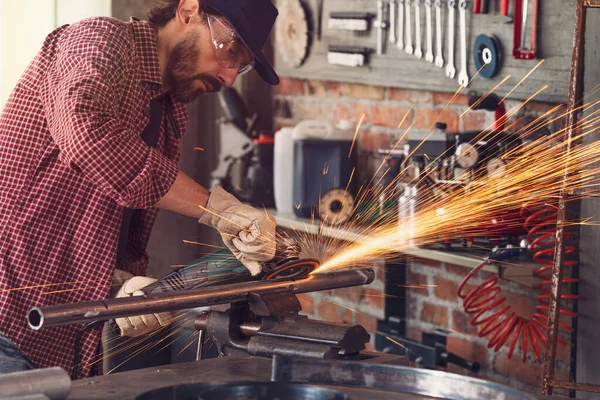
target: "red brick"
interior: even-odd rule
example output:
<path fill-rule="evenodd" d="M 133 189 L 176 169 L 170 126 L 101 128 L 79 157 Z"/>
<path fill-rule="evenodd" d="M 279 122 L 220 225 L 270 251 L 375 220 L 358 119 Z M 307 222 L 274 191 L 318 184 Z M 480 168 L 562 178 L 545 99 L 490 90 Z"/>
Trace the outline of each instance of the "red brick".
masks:
<path fill-rule="evenodd" d="M 299 294 L 298 297 L 302 307 L 302 313 L 305 314 L 314 314 L 315 310 L 315 301 L 310 295 L 306 294 Z"/>
<path fill-rule="evenodd" d="M 477 336 L 479 332 L 479 328 L 471 324 L 470 321 L 473 318 L 461 309 L 459 310 L 452 310 L 452 329 L 455 331 L 463 334 Z"/>
<path fill-rule="evenodd" d="M 337 82 L 321 81 L 316 81 L 309 80 L 307 83 L 308 94 L 312 96 L 320 97 L 324 97 L 329 96 L 338 97 L 342 95 L 341 84 Z"/>
<path fill-rule="evenodd" d="M 407 285 L 424 286 L 429 284 L 428 276 L 423 274 L 418 273 L 413 271 L 409 271 L 407 283 Z"/>
<path fill-rule="evenodd" d="M 363 326 L 366 329 L 368 333 L 373 334 L 376 332 L 377 328 L 377 318 L 370 315 L 358 312 L 359 313 L 355 313 L 356 324 Z"/>
<path fill-rule="evenodd" d="M 331 112 L 330 108 L 323 105 L 322 99 L 314 97 L 298 97 L 289 102 L 289 104 L 291 111 L 292 117 L 298 120 L 308 119 L 325 120 L 329 120 L 331 117 Z"/>
<path fill-rule="evenodd" d="M 448 328 L 448 307 L 441 306 L 428 302 L 423 302 L 422 306 L 421 317 L 422 321 L 431 323 L 437 327 Z"/>
<path fill-rule="evenodd" d="M 489 127 L 486 121 L 486 111 L 471 111 L 462 117 L 462 131 L 472 131 L 476 130 L 480 131 Z"/>
<path fill-rule="evenodd" d="M 385 96 L 385 88 L 381 87 L 360 84 L 346 83 L 341 83 L 341 90 L 343 95 L 349 97 L 361 99 L 380 100 L 384 100 Z"/>
<path fill-rule="evenodd" d="M 454 96 L 454 93 L 450 93 L 432 92 L 433 103 L 436 105 L 441 105 L 445 107 L 448 105 Z M 460 94 L 456 97 L 452 103 L 452 105 L 468 106 L 468 96 Z"/>
<path fill-rule="evenodd" d="M 494 370 L 500 375 L 531 385 L 540 386 L 542 381 L 542 369 L 540 363 L 531 360 L 523 362 L 519 356 L 514 356 L 510 359 L 504 354 L 497 356 L 494 365 Z"/>
<path fill-rule="evenodd" d="M 497 307 L 499 308 L 509 304 L 511 308 L 508 313 L 509 314 L 515 312 L 517 316 L 520 316 L 530 320 L 534 314 L 537 303 L 536 299 L 521 295 L 512 293 L 508 293 L 503 290 L 502 294 L 506 299 L 505 303 Z"/>
<path fill-rule="evenodd" d="M 336 304 L 330 302 L 326 300 L 321 300 L 317 306 L 319 318 L 326 321 L 332 322 L 351 323 L 352 319 L 352 312 L 349 310 Z"/>
<path fill-rule="evenodd" d="M 447 132 L 457 132 L 459 128 L 459 115 L 457 112 L 450 110 L 438 109 L 422 108 L 417 110 L 416 117 L 416 128 L 431 130 L 435 128 L 435 123 L 439 122 L 443 122 L 447 124 Z"/>
<path fill-rule="evenodd" d="M 525 105 L 525 109 L 528 111 L 539 112 L 537 113 L 543 114 L 549 111 L 558 105 L 559 104 L 550 103 L 534 102 L 530 102 Z"/>
<path fill-rule="evenodd" d="M 355 286 L 357 287 L 352 287 L 334 290 L 333 295 L 340 297 L 346 300 L 348 300 L 343 303 L 350 303 L 347 305 L 352 306 L 360 302 L 363 292 L 363 288 L 359 286 Z"/>
<path fill-rule="evenodd" d="M 380 290 L 369 288 L 365 288 L 363 295 L 366 302 L 370 305 L 380 310 L 383 310 L 385 306 L 385 297 L 384 293 Z"/>
<path fill-rule="evenodd" d="M 359 137 L 359 145 L 360 150 L 365 151 L 376 151 L 381 148 L 385 148 L 389 147 L 391 139 L 392 141 L 395 136 L 385 133 L 362 132 Z"/>
<path fill-rule="evenodd" d="M 475 361 L 481 364 L 482 369 L 486 369 L 489 366 L 488 359 L 489 350 L 484 346 L 472 342 L 464 337 L 460 337 L 456 335 L 449 335 L 447 341 L 447 349 L 448 351 L 468 360 Z"/>
<path fill-rule="evenodd" d="M 372 124 L 375 125 L 384 126 L 394 128 L 398 128 L 400 123 L 404 120 L 404 122 L 401 127 L 408 128 L 413 121 L 413 110 L 395 107 L 377 106 L 373 106 L 372 111 Z"/>
<path fill-rule="evenodd" d="M 275 93 L 281 94 L 298 95 L 305 95 L 305 82 L 304 80 L 286 77 L 280 77 L 280 82 L 274 89 Z"/>
<path fill-rule="evenodd" d="M 424 104 L 428 105 L 432 103 L 432 96 L 431 92 L 427 91 L 423 91 L 407 89 L 390 88 L 389 92 L 389 96 L 390 100 L 397 101 L 407 102 L 411 104 Z"/>
<path fill-rule="evenodd" d="M 422 331 L 419 329 L 413 326 L 407 326 L 406 331 L 406 337 L 413 340 L 421 341 L 422 337 Z"/>
<path fill-rule="evenodd" d="M 458 301 L 458 294 L 457 296 L 458 289 L 458 284 L 454 281 L 446 279 L 441 278 L 437 278 L 434 280 L 434 284 L 437 285 L 434 289 L 434 293 L 437 298 L 441 300 L 452 301 Z"/>
<path fill-rule="evenodd" d="M 366 105 L 346 102 L 347 103 L 338 103 L 333 106 L 333 121 L 346 120 L 354 120 L 357 124 L 364 114 L 363 124 L 370 123 L 370 106 Z"/>

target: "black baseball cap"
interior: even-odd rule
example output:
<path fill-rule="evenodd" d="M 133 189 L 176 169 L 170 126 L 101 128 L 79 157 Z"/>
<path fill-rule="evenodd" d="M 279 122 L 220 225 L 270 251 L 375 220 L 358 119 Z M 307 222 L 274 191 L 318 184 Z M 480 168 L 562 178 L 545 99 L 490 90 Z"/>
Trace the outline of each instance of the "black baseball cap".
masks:
<path fill-rule="evenodd" d="M 255 62 L 254 68 L 261 77 L 268 83 L 272 85 L 279 85 L 279 77 L 271 65 L 262 52 L 262 50 L 268 38 L 279 12 L 271 0 L 205 0 L 206 7 L 207 6 L 221 15 L 228 21 L 244 44 L 253 55 Z"/>

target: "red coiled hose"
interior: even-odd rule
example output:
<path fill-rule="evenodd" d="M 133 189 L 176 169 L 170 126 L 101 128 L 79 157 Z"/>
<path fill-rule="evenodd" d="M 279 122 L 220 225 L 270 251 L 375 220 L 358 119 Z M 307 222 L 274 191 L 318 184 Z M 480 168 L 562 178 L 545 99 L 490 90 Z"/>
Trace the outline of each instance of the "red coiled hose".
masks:
<path fill-rule="evenodd" d="M 491 336 L 488 343 L 488 348 L 494 347 L 494 351 L 499 351 L 510 339 L 510 345 L 508 357 L 511 359 L 520 337 L 522 352 L 522 360 L 525 362 L 529 343 L 536 357 L 540 361 L 540 342 L 545 346 L 546 338 L 551 280 L 551 274 L 554 250 L 557 215 L 556 208 L 546 205 L 541 207 L 530 205 L 522 208 L 521 213 L 522 218 L 529 214 L 525 221 L 524 225 L 527 232 L 534 260 L 544 265 L 535 272 L 535 276 L 542 280 L 537 287 L 543 292 L 538 298 L 538 305 L 533 316 L 529 319 L 518 315 L 505 303 L 506 299 L 502 294 L 502 289 L 497 285 L 498 277 L 487 280 L 466 294 L 462 292 L 470 279 L 488 263 L 483 262 L 468 274 L 459 286 L 458 295 L 462 299 L 465 312 L 474 316 L 470 321 L 473 326 L 481 326 L 479 337 Z M 565 245 L 565 252 L 566 256 L 577 252 L 577 247 L 572 245 Z M 560 315 L 576 316 L 577 314 L 565 308 L 560 308 Z M 559 321 L 560 329 L 566 332 L 572 332 L 573 328 Z M 568 294 L 562 294 L 561 299 L 578 299 L 578 295 Z M 578 263 L 573 260 L 565 260 L 564 267 L 572 267 Z M 575 283 L 580 280 L 574 278 L 565 278 L 562 283 Z M 564 239 L 569 240 L 573 236 L 567 232 Z M 559 337 L 559 343 L 566 344 L 565 340 Z"/>

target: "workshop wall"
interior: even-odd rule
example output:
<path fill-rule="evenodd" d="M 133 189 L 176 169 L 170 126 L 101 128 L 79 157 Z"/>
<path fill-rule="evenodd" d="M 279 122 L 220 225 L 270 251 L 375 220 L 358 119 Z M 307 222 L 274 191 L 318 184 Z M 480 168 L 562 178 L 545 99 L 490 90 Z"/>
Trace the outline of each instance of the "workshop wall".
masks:
<path fill-rule="evenodd" d="M 360 155 L 386 146 L 410 127 L 413 137 L 426 138 L 438 121 L 448 123 L 448 131 L 459 131 L 486 128 L 494 123 L 493 112 L 473 111 L 460 118 L 468 105 L 468 96 L 460 95 L 450 104 L 451 94 L 446 93 L 282 77 L 280 85 L 274 88 L 275 127 L 292 126 L 305 119 L 316 119 L 334 122 L 344 119 L 359 120 L 364 113 L 363 123 L 357 139 Z M 409 263 L 407 285 L 435 285 L 427 288 L 407 289 L 407 337 L 421 341 L 421 331 L 429 332 L 436 328 L 445 328 L 454 332 L 449 338 L 448 350 L 462 357 L 481 363 L 482 369 L 477 376 L 535 392 L 539 392 L 542 364 L 536 360 L 531 351 L 526 362 L 522 362 L 518 350 L 511 359 L 507 359 L 508 345 L 496 353 L 487 348 L 487 340 L 478 336 L 478 329 L 470 325 L 457 294 L 458 286 L 470 270 L 463 267 L 422 260 L 414 260 Z M 376 331 L 378 319 L 384 318 L 385 288 L 383 264 L 376 265 L 377 279 L 369 286 L 335 290 L 302 296 L 303 311 L 312 317 L 325 320 L 361 324 L 372 334 Z M 534 314 L 539 292 L 502 279 L 499 285 L 507 296 L 507 301 L 519 315 L 530 317 Z M 510 122 L 524 123 L 545 113 L 557 104 L 532 102 L 523 106 Z M 569 345 L 559 347 L 557 370 L 560 378 L 568 379 Z M 472 280 L 472 284 L 478 284 L 496 275 L 482 272 Z M 521 101 L 509 100 L 506 105 L 508 110 L 522 105 Z M 549 127 L 552 131 L 563 127 L 563 121 L 558 121 Z M 449 371 L 465 374 L 466 370 L 450 365 Z M 402 129 L 398 129 L 398 125 L 407 113 Z"/>

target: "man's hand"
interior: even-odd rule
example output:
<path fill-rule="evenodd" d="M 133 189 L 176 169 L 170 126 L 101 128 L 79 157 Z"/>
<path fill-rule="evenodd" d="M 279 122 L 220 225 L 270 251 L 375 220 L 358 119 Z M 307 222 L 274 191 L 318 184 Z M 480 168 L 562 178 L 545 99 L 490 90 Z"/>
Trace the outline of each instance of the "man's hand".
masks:
<path fill-rule="evenodd" d="M 228 193 L 220 187 L 216 187 L 212 192 L 199 222 L 212 227 L 219 231 L 225 244 L 250 272 L 253 276 L 259 274 L 262 269 L 261 263 L 274 259 L 276 246 L 275 237 L 275 219 L 265 212 L 243 204 L 232 195 Z"/>
<path fill-rule="evenodd" d="M 173 320 L 171 312 L 164 312 L 166 313 L 148 314 L 139 316 L 135 316 L 116 318 L 116 322 L 121 331 L 121 336 L 137 337 L 144 335 L 162 327 L 168 326 Z M 156 282 L 156 279 L 138 276 L 133 276 L 125 281 L 115 296 L 117 298 L 127 297 L 143 295 L 142 288 Z M 114 278 L 123 277 L 123 271 L 115 270 Z"/>

